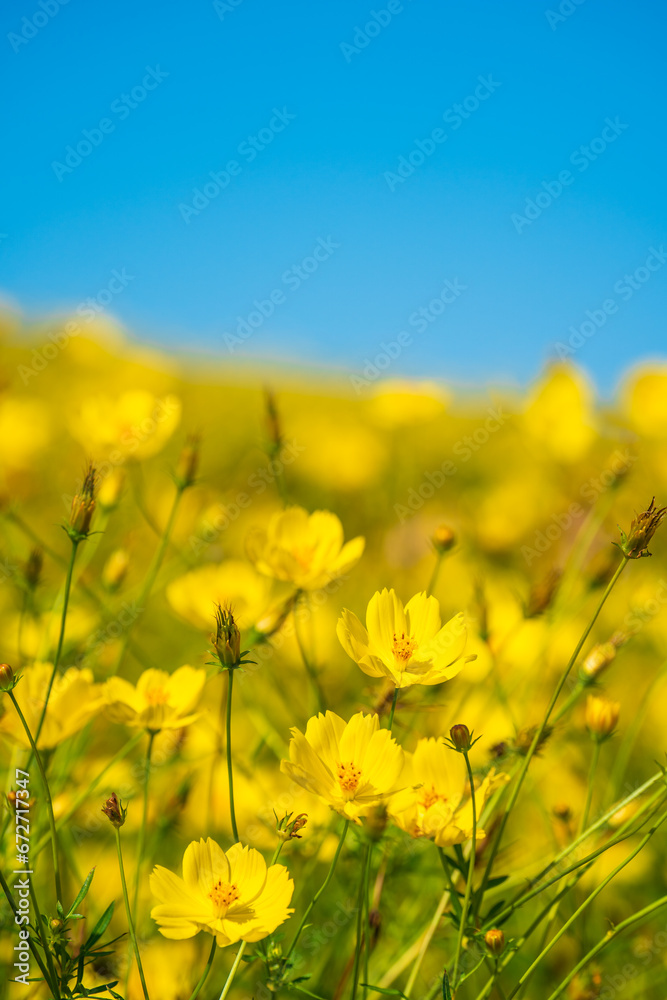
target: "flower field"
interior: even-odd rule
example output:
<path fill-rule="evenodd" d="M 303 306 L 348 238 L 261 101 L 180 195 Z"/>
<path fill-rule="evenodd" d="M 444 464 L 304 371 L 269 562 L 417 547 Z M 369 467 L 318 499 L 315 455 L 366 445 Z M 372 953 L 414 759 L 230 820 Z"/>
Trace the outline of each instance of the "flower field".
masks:
<path fill-rule="evenodd" d="M 628 372 L 614 399 L 603 401 L 575 365 L 553 364 L 526 389 L 482 386 L 465 392 L 429 382 L 365 379 L 180 359 L 126 342 L 108 325 L 64 333 L 55 325 L 24 330 L 3 319 L 0 412 L 0 563 L 3 626 L 0 675 L 1 812 L 0 998 L 116 997 L 151 1000 L 284 997 L 533 1000 L 664 1000 L 667 992 L 667 794 L 664 768 L 667 661 L 667 533 L 662 525 L 667 488 L 667 368 L 647 366 Z"/>

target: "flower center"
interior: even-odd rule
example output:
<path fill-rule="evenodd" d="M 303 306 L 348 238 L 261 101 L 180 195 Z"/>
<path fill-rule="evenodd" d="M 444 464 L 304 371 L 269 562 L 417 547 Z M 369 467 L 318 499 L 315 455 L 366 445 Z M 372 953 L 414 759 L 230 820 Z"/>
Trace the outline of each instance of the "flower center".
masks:
<path fill-rule="evenodd" d="M 422 794 L 421 803 L 422 807 L 426 810 L 428 809 L 437 802 L 442 801 L 447 801 L 447 797 L 436 792 L 434 787 L 432 785 L 430 789 L 424 789 Z"/>
<path fill-rule="evenodd" d="M 145 695 L 147 702 L 151 705 L 162 705 L 168 703 L 168 694 L 164 688 L 157 686 L 147 690 Z"/>
<path fill-rule="evenodd" d="M 209 897 L 220 911 L 226 912 L 230 905 L 238 899 L 240 895 L 236 884 L 230 884 L 219 880 L 214 883 L 210 892 Z"/>
<path fill-rule="evenodd" d="M 310 545 L 303 545 L 301 546 L 296 546 L 293 550 L 293 555 L 300 567 L 304 570 L 308 570 L 312 564 L 314 552 L 314 546 Z"/>
<path fill-rule="evenodd" d="M 412 636 L 407 636 L 404 632 L 400 634 L 393 633 L 393 642 L 392 647 L 395 658 L 406 663 L 411 657 L 418 644 Z"/>
<path fill-rule="evenodd" d="M 357 789 L 361 775 L 361 769 L 356 767 L 352 762 L 338 762 L 337 767 L 338 780 L 342 790 L 348 792 L 353 792 Z"/>

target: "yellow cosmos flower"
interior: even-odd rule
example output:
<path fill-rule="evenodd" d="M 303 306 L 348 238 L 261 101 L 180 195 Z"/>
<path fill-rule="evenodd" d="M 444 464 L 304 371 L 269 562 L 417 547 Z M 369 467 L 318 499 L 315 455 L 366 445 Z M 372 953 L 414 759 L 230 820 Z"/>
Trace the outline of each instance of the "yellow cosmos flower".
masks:
<path fill-rule="evenodd" d="M 206 679 L 206 671 L 185 665 L 179 668 L 172 674 L 156 669 L 147 669 L 139 678 L 136 687 L 123 678 L 113 677 L 106 682 L 104 691 L 107 716 L 114 722 L 122 723 L 133 728 L 142 728 L 154 732 L 164 729 L 177 729 L 191 724 L 198 716 L 194 711 L 200 698 Z"/>
<path fill-rule="evenodd" d="M 38 743 L 39 749 L 51 749 L 79 731 L 100 711 L 104 704 L 102 685 L 95 685 L 92 670 L 71 667 L 54 680 Z M 42 714 L 46 693 L 53 668 L 51 664 L 39 662 L 21 671 L 20 681 L 13 691 L 31 731 L 35 735 Z M 23 728 L 15 711 L 6 712 L 0 721 L 0 732 L 24 748 L 30 748 Z"/>
<path fill-rule="evenodd" d="M 157 454 L 172 435 L 180 420 L 181 412 L 181 401 L 171 394 L 159 399 L 146 390 L 131 390 L 114 399 L 103 396 L 89 397 L 83 401 L 75 418 L 70 421 L 72 434 L 92 453 L 110 452 L 114 463 L 130 459 L 141 460 Z"/>
<path fill-rule="evenodd" d="M 442 847 L 464 842 L 472 837 L 473 813 L 467 782 L 460 773 L 460 761 L 442 741 L 430 737 L 419 741 L 414 753 L 406 753 L 404 770 L 401 779 L 402 788 L 390 801 L 388 807 L 390 816 L 398 826 L 413 837 L 428 837 Z M 509 780 L 508 776 L 491 770 L 475 792 L 475 805 L 478 818 L 491 792 Z M 485 831 L 478 827 L 476 833 L 478 840 L 486 836 Z"/>
<path fill-rule="evenodd" d="M 156 866 L 150 877 L 151 891 L 159 903 L 150 911 L 163 936 L 173 939 L 190 938 L 202 930 L 215 935 L 218 946 L 223 947 L 241 941 L 256 942 L 270 934 L 294 912 L 289 908 L 294 886 L 285 867 L 276 863 L 267 868 L 265 860 L 257 850 L 236 844 L 225 853 L 216 842 L 210 838 L 189 844 L 183 858 L 183 879 L 162 866 Z"/>
<path fill-rule="evenodd" d="M 343 525 L 336 515 L 327 511 L 316 511 L 309 515 L 304 508 L 296 506 L 272 515 L 266 530 L 254 529 L 247 538 L 247 550 L 249 557 L 260 572 L 283 581 L 290 581 L 299 589 L 308 590 L 317 589 L 350 570 L 359 560 L 364 550 L 365 540 L 361 535 L 344 544 Z"/>
<path fill-rule="evenodd" d="M 378 716 L 356 713 L 348 723 L 332 712 L 328 711 L 308 720 L 305 735 L 293 727 L 289 750 L 291 761 L 281 761 L 281 770 L 302 786 L 325 800 L 342 815 L 357 822 L 394 792 L 403 766 L 404 754 L 387 729 L 380 729 Z"/>
<path fill-rule="evenodd" d="M 344 649 L 366 674 L 377 677 L 386 676 L 399 688 L 417 684 L 438 684 L 456 675 L 467 661 L 463 657 L 467 635 L 463 614 L 459 613 L 441 628 L 440 607 L 437 599 L 424 593 L 417 594 L 404 606 L 393 590 L 384 590 L 371 597 L 367 610 L 365 629 L 355 614 L 345 609 L 338 622 L 337 635 Z"/>
<path fill-rule="evenodd" d="M 586 725 L 592 737 L 596 739 L 603 740 L 612 735 L 618 722 L 621 706 L 619 702 L 612 701 L 603 696 L 589 694 L 586 704 L 585 713 Z"/>
<path fill-rule="evenodd" d="M 195 627 L 210 631 L 213 626 L 216 605 L 231 605 L 242 629 L 246 629 L 255 624 L 266 610 L 270 583 L 250 566 L 241 560 L 229 560 L 219 564 L 208 564 L 191 571 L 172 581 L 167 588 L 167 598 L 175 612 Z"/>

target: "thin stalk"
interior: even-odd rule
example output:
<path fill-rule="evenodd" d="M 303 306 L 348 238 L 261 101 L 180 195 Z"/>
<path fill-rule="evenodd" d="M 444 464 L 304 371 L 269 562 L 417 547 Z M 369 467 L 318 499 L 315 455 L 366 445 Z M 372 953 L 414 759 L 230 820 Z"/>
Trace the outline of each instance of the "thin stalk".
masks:
<path fill-rule="evenodd" d="M 233 668 L 228 668 L 227 704 L 226 705 L 226 749 L 230 811 L 230 816 L 234 840 L 235 844 L 239 842 L 239 836 L 236 822 L 234 798 L 232 754 L 231 726 L 232 714 Z"/>
<path fill-rule="evenodd" d="M 220 996 L 219 1000 L 225 1000 L 226 997 L 231 987 L 242 958 L 246 945 L 246 941 L 243 941 L 241 944 L 227 979 Z"/>
<path fill-rule="evenodd" d="M 476 833 L 477 821 L 474 780 L 470 763 L 468 752 L 462 751 L 465 761 L 470 787 L 472 814 L 473 819 L 471 848 L 465 894 L 463 903 L 452 975 L 452 982 L 455 990 L 456 989 L 458 969 L 459 965 L 464 932 L 471 900 L 476 854 Z"/>
<path fill-rule="evenodd" d="M 594 744 L 589 773 L 586 799 L 578 830 L 578 836 L 581 836 L 588 823 L 592 801 L 595 779 L 600 756 L 601 742 L 596 739 Z"/>
<path fill-rule="evenodd" d="M 432 594 L 437 584 L 438 579 L 443 559 L 443 552 L 439 551 L 436 554 L 436 561 L 426 591 L 427 596 Z"/>
<path fill-rule="evenodd" d="M 366 889 L 370 864 L 371 845 L 369 841 L 365 847 L 363 860 L 361 868 L 358 897 L 357 910 L 356 940 L 353 970 L 351 999 L 355 1000 L 358 988 L 360 963 L 362 950 L 367 951 L 368 945 L 368 940 L 364 938 L 364 902 L 367 898 Z"/>
<path fill-rule="evenodd" d="M 508 1000 L 512 999 L 532 975 L 537 967 L 570 927 L 620 871 L 624 868 L 637 856 L 660 826 L 667 820 L 667 811 L 653 824 L 639 843 L 624 860 L 617 865 L 613 870 L 588 896 L 540 953 L 519 980 L 513 991 L 508 996 Z"/>
<path fill-rule="evenodd" d="M 125 875 L 123 862 L 119 827 L 115 826 L 115 833 L 119 870 L 125 907 L 129 933 L 136 960 L 143 992 L 145 1000 L 150 1000 L 147 988 L 136 936 L 130 905 Z"/>
<path fill-rule="evenodd" d="M 68 607 L 71 589 L 73 572 L 79 541 L 72 539 L 70 558 L 68 565 L 64 589 L 63 606 L 57 647 L 52 670 L 47 688 L 44 702 L 35 735 L 35 743 L 38 743 L 46 714 L 51 693 L 59 665 L 63 647 Z M 31 761 L 30 757 L 28 764 L 28 770 Z"/>
<path fill-rule="evenodd" d="M 298 592 L 294 602 L 293 615 L 295 635 L 304 666 L 311 682 L 317 701 L 317 708 L 318 712 L 323 711 L 326 701 L 320 682 L 316 667 L 311 662 L 305 647 L 298 619 L 298 607 L 300 599 L 304 607 L 303 600 L 304 596 L 302 592 Z"/>
<path fill-rule="evenodd" d="M 296 946 L 310 914 L 317 902 L 328 886 L 333 876 L 349 827 L 350 821 L 346 820 L 341 834 L 337 848 L 326 877 L 324 881 L 311 900 L 304 913 L 292 942 L 284 958 L 285 965 L 291 956 Z"/>
<path fill-rule="evenodd" d="M 216 937 L 213 936 L 212 944 L 206 965 L 196 986 L 189 999 L 190 1000 L 196 1000 L 208 976 L 212 966 L 216 951 L 217 944 Z"/>
<path fill-rule="evenodd" d="M 603 607 L 626 566 L 628 561 L 624 555 L 603 594 L 591 619 L 584 630 L 568 662 L 554 691 L 541 724 L 537 730 L 512 790 L 505 812 L 500 821 L 497 832 L 491 845 L 487 862 L 480 886 L 476 911 L 478 912 L 492 872 L 494 862 L 510 816 L 519 795 L 532 759 L 541 741 L 555 706 L 572 669 Z"/>
<path fill-rule="evenodd" d="M 52 802 L 48 782 L 41 758 L 31 732 L 12 689 L 8 693 L 21 722 L 31 747 L 32 755 L 37 765 L 43 785 L 49 823 L 54 871 L 54 876 L 57 901 L 63 902 L 62 889 L 58 856 L 56 828 Z"/>
<path fill-rule="evenodd" d="M 137 606 L 140 614 L 144 612 L 145 605 L 150 596 L 166 552 L 178 509 L 185 487 L 177 484 L 176 492 L 165 528 L 162 534 L 157 548 L 137 600 Z M 136 621 L 136 617 L 126 628 L 117 659 L 114 673 L 117 673 L 122 663 L 130 638 L 132 627 Z"/>
<path fill-rule="evenodd" d="M 144 770 L 142 816 L 138 840 L 133 899 L 133 915 L 136 926 L 137 918 L 137 911 L 141 868 L 145 846 L 149 795 L 149 784 L 152 752 L 155 735 L 155 731 L 148 731 L 148 742 L 145 759 Z"/>
<path fill-rule="evenodd" d="M 648 916 L 667 905 L 667 895 L 658 900 L 624 920 L 608 931 L 602 939 L 598 941 L 571 971 L 550 996 L 547 1000 L 557 1000 L 575 976 L 587 965 L 616 937 L 625 930 L 644 920 Z"/>
<path fill-rule="evenodd" d="M 390 712 L 388 724 L 388 729 L 391 731 L 393 724 L 394 717 L 395 713 L 400 689 L 397 686 L 394 691 Z"/>
<path fill-rule="evenodd" d="M 55 991 L 56 997 L 61 997 L 59 979 L 53 961 L 53 957 L 47 941 L 45 928 L 36 896 L 34 886 L 31 878 L 29 878 L 29 892 L 34 911 L 35 917 L 34 923 L 37 928 L 41 942 L 49 972 L 55 985 Z M 63 986 L 67 985 L 63 982 Z"/>

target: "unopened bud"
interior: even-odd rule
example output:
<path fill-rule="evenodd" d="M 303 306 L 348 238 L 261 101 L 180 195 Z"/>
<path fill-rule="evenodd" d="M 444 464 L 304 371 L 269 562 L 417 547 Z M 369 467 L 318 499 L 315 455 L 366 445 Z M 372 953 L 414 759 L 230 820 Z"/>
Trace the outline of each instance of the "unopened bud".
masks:
<path fill-rule="evenodd" d="M 195 482 L 199 461 L 199 451 L 200 439 L 198 435 L 190 435 L 187 439 L 186 443 L 182 450 L 175 470 L 174 477 L 177 487 L 182 490 L 186 489 Z"/>
<path fill-rule="evenodd" d="M 498 929 L 491 929 L 485 933 L 485 943 L 490 952 L 495 956 L 499 956 L 502 952 L 505 946 L 505 936 L 502 930 Z"/>
<path fill-rule="evenodd" d="M 95 498 L 96 486 L 96 470 L 92 464 L 88 466 L 81 491 L 73 497 L 69 522 L 67 530 L 73 541 L 81 541 L 88 536 L 96 504 Z"/>
<path fill-rule="evenodd" d="M 112 793 L 106 801 L 101 811 L 106 815 L 114 827 L 119 828 L 123 826 L 125 822 L 127 810 L 122 805 L 116 794 Z"/>
<path fill-rule="evenodd" d="M 211 637 L 216 653 L 222 666 L 232 668 L 238 666 L 241 658 L 240 641 L 240 631 L 230 607 L 223 607 L 218 604 L 215 617 L 216 625 L 216 631 Z"/>
<path fill-rule="evenodd" d="M 2 663 L 0 666 L 0 691 L 7 692 L 12 691 L 16 684 L 16 678 L 12 667 L 6 663 Z"/>
<path fill-rule="evenodd" d="M 112 592 L 117 591 L 124 581 L 129 567 L 130 556 L 128 552 L 123 549 L 116 549 L 109 557 L 102 571 L 102 580 L 107 589 Z"/>
<path fill-rule="evenodd" d="M 620 703 L 612 701 L 604 697 L 589 694 L 586 705 L 585 716 L 586 725 L 593 739 L 601 741 L 608 739 L 613 733 L 618 722 L 620 711 Z"/>
<path fill-rule="evenodd" d="M 613 661 L 616 655 L 616 646 L 611 640 L 597 645 L 588 653 L 580 669 L 580 676 L 583 681 L 590 681 L 596 679 Z"/>
<path fill-rule="evenodd" d="M 466 752 L 472 747 L 471 737 L 471 733 L 466 725 L 462 724 L 456 724 L 450 728 L 450 739 L 453 746 L 457 751 Z"/>
<path fill-rule="evenodd" d="M 52 918 L 49 922 L 50 929 L 53 933 L 57 933 L 61 931 L 64 927 L 64 923 L 62 919 L 58 918 Z"/>
<path fill-rule="evenodd" d="M 518 732 L 513 743 L 513 747 L 516 752 L 523 756 L 527 755 L 538 731 L 537 726 L 531 726 L 523 729 Z M 535 752 L 536 756 L 540 754 L 545 744 L 553 731 L 553 727 L 546 726 L 538 740 Z"/>
<path fill-rule="evenodd" d="M 568 803 L 561 802 L 553 806 L 553 815 L 559 820 L 567 824 L 572 818 L 572 811 L 570 806 Z"/>
<path fill-rule="evenodd" d="M 25 580 L 28 587 L 32 590 L 36 588 L 40 580 L 43 563 L 43 554 L 41 548 L 35 547 L 31 551 L 25 565 L 24 572 Z"/>
<path fill-rule="evenodd" d="M 434 547 L 439 554 L 444 554 L 453 548 L 456 543 L 456 537 L 452 529 L 446 525 L 440 525 L 435 531 L 432 537 L 432 543 Z"/>
<path fill-rule="evenodd" d="M 646 510 L 636 516 L 631 523 L 630 530 L 627 535 L 620 528 L 621 538 L 620 548 L 627 559 L 646 557 L 652 555 L 648 550 L 648 546 L 667 513 L 667 507 L 655 508 L 655 496 Z"/>

